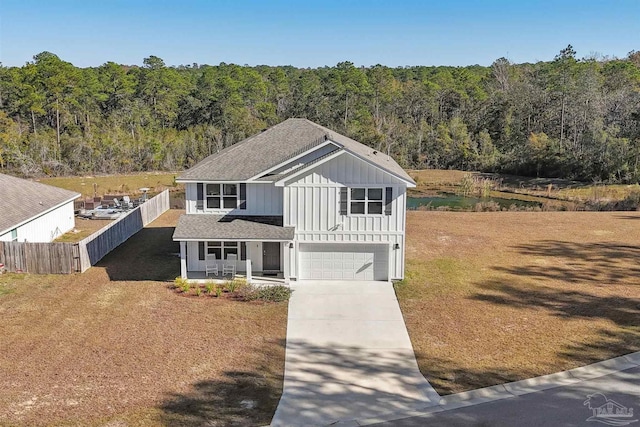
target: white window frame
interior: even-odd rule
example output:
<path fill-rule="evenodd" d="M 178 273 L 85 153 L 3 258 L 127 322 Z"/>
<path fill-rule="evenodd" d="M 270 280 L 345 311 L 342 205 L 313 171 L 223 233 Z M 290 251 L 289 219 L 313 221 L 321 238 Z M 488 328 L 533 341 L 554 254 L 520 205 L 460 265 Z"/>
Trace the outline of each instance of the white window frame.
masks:
<path fill-rule="evenodd" d="M 205 248 L 205 258 L 209 258 L 214 251 L 219 249 L 221 254 L 222 258 L 215 257 L 218 260 L 226 260 L 228 254 L 237 254 L 237 260 L 240 260 L 240 242 L 234 242 L 212 241 L 208 241 Z"/>
<path fill-rule="evenodd" d="M 239 205 L 239 199 L 240 195 L 239 186 L 241 186 L 237 183 L 204 183 L 204 206 L 205 210 L 230 210 L 237 209 Z M 225 199 L 230 199 L 235 197 L 235 202 L 233 207 L 225 207 L 224 205 Z M 209 186 L 218 186 L 218 194 L 209 194 Z M 236 187 L 235 188 L 235 194 L 224 194 L 225 189 L 232 186 Z M 215 200 L 219 200 L 219 207 L 209 207 L 209 200 Z"/>
<path fill-rule="evenodd" d="M 385 195 L 385 189 L 381 187 L 350 187 L 348 193 L 348 199 L 349 215 L 367 215 L 382 216 L 384 215 L 385 201 L 384 199 Z M 364 213 L 354 213 L 352 210 L 352 203 L 364 203 Z M 380 203 L 381 207 L 381 212 L 371 213 L 369 211 L 369 203 Z M 352 192 L 355 190 L 363 190 L 365 195 L 364 194 L 364 199 L 358 199 L 356 200 L 352 199 Z M 379 190 L 381 193 L 381 199 L 369 199 L 369 190 Z"/>

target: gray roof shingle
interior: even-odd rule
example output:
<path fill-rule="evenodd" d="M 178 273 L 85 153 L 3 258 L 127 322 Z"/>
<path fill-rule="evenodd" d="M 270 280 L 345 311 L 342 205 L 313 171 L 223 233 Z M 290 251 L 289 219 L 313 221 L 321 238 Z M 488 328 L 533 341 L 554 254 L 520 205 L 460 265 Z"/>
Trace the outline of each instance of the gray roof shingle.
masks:
<path fill-rule="evenodd" d="M 224 240 L 228 239 L 241 240 L 294 240 L 295 227 L 282 227 L 282 217 L 271 217 L 216 215 L 201 214 L 187 214 L 180 217 L 173 235 L 173 241 L 186 240 Z"/>
<path fill-rule="evenodd" d="M 321 144 L 328 139 L 341 145 L 348 151 L 375 164 L 390 173 L 413 184 L 412 178 L 390 157 L 345 136 L 339 134 L 306 119 L 291 118 L 256 135 L 246 139 L 206 158 L 179 176 L 179 180 L 245 181 L 317 145 Z"/>
<path fill-rule="evenodd" d="M 80 197 L 80 194 L 60 188 L 3 174 L 0 174 L 0 206 L 1 210 L 0 219 L 0 234 L 3 234 L 21 223 L 39 215 L 67 201 Z"/>
<path fill-rule="evenodd" d="M 297 154 L 325 142 L 325 131 L 312 126 L 303 126 L 299 119 L 289 119 L 258 134 L 248 138 L 204 159 L 180 175 L 178 179 L 191 180 L 243 181 L 253 177 Z"/>

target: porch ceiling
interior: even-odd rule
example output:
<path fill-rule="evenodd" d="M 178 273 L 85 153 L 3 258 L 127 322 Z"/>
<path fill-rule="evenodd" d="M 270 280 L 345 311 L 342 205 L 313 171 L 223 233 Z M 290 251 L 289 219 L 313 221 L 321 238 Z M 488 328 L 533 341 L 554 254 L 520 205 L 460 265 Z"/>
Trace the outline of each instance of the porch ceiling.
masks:
<path fill-rule="evenodd" d="M 228 240 L 272 240 L 281 241 L 294 240 L 295 227 L 282 227 L 282 217 L 240 216 L 197 214 L 181 215 L 173 235 L 173 241 L 188 240 Z"/>

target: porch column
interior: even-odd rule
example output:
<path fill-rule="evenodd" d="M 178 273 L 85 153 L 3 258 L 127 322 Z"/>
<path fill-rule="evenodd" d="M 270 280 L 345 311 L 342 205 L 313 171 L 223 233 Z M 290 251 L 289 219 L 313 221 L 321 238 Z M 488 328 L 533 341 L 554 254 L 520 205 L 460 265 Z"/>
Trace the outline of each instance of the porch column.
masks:
<path fill-rule="evenodd" d="M 187 277 L 187 259 L 186 261 L 187 253 L 186 242 L 184 241 L 180 241 L 180 255 L 181 277 L 184 279 L 188 278 Z"/>
<path fill-rule="evenodd" d="M 289 246 L 293 244 L 293 242 L 284 242 L 284 263 L 283 267 L 284 272 L 283 277 L 286 284 L 290 283 L 291 268 L 292 254 L 292 250 Z"/>

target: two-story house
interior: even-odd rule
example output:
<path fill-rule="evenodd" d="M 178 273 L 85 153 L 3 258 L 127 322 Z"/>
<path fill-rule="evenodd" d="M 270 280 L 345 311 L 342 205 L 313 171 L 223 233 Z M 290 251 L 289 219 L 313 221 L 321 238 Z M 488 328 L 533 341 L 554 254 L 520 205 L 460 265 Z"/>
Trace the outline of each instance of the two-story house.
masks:
<path fill-rule="evenodd" d="M 249 271 L 254 275 L 277 275 L 285 280 L 396 280 L 404 277 L 406 188 L 416 186 L 410 176 L 389 156 L 305 119 L 289 119 L 206 158 L 179 176 L 177 181 L 186 185 L 186 213 L 179 220 L 172 239 L 180 242 L 181 276 L 185 278 L 201 279 L 205 277 L 205 265 L 213 259 L 222 264 L 229 258 L 237 258 L 237 272 Z"/>

